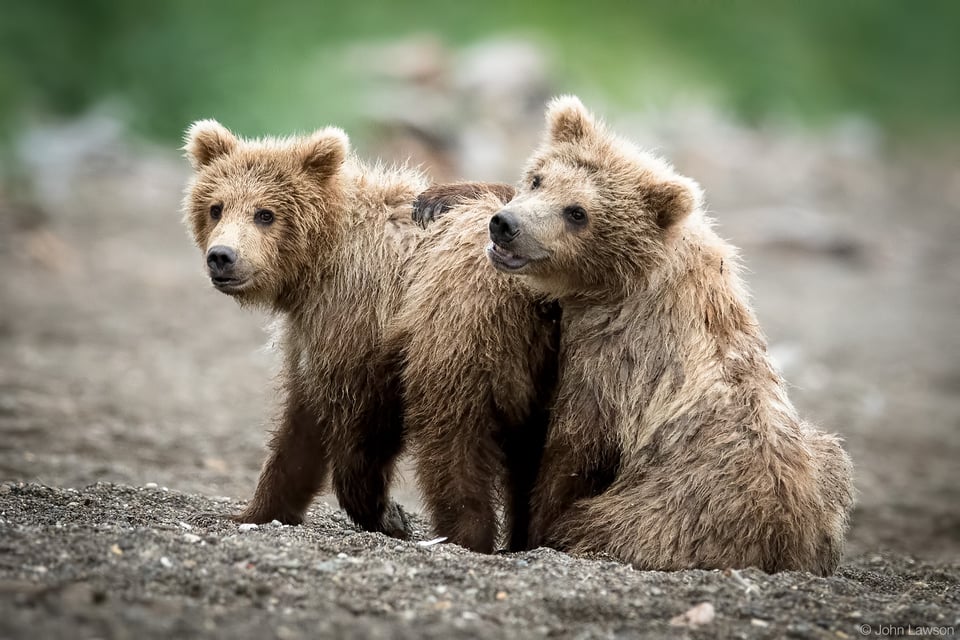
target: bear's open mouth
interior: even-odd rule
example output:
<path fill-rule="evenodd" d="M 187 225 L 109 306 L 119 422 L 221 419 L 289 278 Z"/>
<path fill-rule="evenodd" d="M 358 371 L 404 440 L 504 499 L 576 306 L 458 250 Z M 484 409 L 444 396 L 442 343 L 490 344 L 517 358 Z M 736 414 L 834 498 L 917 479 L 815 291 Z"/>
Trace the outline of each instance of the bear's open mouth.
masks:
<path fill-rule="evenodd" d="M 525 257 L 516 255 L 492 241 L 486 248 L 486 254 L 495 267 L 507 271 L 514 271 L 520 269 L 528 264 L 530 260 Z"/>
<path fill-rule="evenodd" d="M 226 294 L 235 294 L 241 292 L 248 284 L 250 279 L 226 278 L 211 278 L 211 281 L 214 287 L 219 291 Z"/>

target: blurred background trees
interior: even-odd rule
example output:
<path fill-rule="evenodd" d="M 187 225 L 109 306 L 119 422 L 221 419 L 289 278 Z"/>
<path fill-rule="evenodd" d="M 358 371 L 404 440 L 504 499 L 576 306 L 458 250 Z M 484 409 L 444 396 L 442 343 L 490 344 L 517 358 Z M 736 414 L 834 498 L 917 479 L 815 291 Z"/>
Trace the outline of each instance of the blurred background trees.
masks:
<path fill-rule="evenodd" d="M 546 51 L 557 89 L 598 95 L 626 109 L 666 107 L 685 98 L 707 99 L 751 122 L 771 118 L 793 118 L 816 125 L 853 114 L 864 117 L 893 136 L 940 138 L 945 130 L 956 134 L 960 120 L 960 3 L 944 0 L 912 2 L 850 0 L 795 2 L 616 1 L 596 0 L 592 2 L 491 0 L 480 4 L 427 0 L 416 2 L 319 2 L 304 0 L 165 0 L 161 2 L 121 2 L 117 0 L 4 0 L 0 22 L 0 129 L 7 135 L 39 117 L 76 115 L 105 102 L 123 114 L 136 131 L 163 141 L 175 141 L 190 120 L 213 115 L 248 135 L 312 128 L 326 121 L 355 126 L 365 84 L 356 68 L 344 63 L 344 53 L 363 42 L 392 41 L 412 36 L 428 36 L 456 50 L 496 34 L 528 38 Z"/>

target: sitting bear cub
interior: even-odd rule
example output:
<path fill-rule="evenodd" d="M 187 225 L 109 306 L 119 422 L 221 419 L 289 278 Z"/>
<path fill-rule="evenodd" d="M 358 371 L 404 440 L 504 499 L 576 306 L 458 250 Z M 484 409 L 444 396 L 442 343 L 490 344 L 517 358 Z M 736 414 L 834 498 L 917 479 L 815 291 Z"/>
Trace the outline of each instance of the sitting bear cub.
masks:
<path fill-rule="evenodd" d="M 557 99 L 548 109 L 546 140 L 530 160 L 517 196 L 490 219 L 489 261 L 502 272 L 523 279 L 562 307 L 558 383 L 551 406 L 547 443 L 532 499 L 530 542 L 573 552 L 603 552 L 648 570 L 755 566 L 767 571 L 806 570 L 825 576 L 839 564 L 852 496 L 851 463 L 838 440 L 800 419 L 787 397 L 784 382 L 768 360 L 766 343 L 739 278 L 736 250 L 716 235 L 702 209 L 699 185 L 675 172 L 670 165 L 606 131 L 574 97 Z M 419 202 L 422 217 L 433 218 L 450 202 L 450 190 L 432 190 Z M 470 394 L 469 387 L 448 390 L 449 394 Z M 461 369 L 475 366 L 463 359 Z"/>

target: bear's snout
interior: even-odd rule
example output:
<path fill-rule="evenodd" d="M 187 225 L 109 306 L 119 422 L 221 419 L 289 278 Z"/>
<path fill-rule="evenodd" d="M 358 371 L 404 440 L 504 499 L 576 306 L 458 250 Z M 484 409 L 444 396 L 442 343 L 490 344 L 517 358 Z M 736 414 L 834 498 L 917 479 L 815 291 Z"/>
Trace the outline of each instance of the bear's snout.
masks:
<path fill-rule="evenodd" d="M 211 248 L 207 253 L 207 264 L 210 272 L 211 278 L 215 280 L 222 279 L 230 273 L 236 263 L 237 258 L 236 253 L 232 248 L 222 245 L 218 245 Z"/>
<path fill-rule="evenodd" d="M 519 221 L 514 213 L 508 210 L 502 210 L 491 218 L 489 225 L 489 229 L 491 240 L 500 245 L 508 245 L 520 232 Z"/>

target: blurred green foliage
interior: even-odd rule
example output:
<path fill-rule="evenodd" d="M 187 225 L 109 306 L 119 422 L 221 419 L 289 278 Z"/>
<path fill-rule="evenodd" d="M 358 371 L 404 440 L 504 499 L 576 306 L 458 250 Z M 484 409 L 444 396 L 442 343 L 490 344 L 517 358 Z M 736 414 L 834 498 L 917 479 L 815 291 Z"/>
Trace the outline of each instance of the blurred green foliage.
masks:
<path fill-rule="evenodd" d="M 847 113 L 864 114 L 895 134 L 920 136 L 960 130 L 960 2 L 946 0 L 726 1 L 594 2 L 491 0 L 479 4 L 431 0 L 419 2 L 322 2 L 303 0 L 161 0 L 153 2 L 110 0 L 0 0 L 0 128 L 10 132 L 26 117 L 74 114 L 110 98 L 127 107 L 136 129 L 164 140 L 176 139 L 192 119 L 214 116 L 247 134 L 286 131 L 334 121 L 349 127 L 354 117 L 358 82 L 339 65 L 337 53 L 345 45 L 364 40 L 386 40 L 419 33 L 434 33 L 454 46 L 505 33 L 530 35 L 552 52 L 560 91 L 604 93 L 625 107 L 666 105 L 685 92 L 705 93 L 750 120 L 781 113 L 816 123 Z"/>

